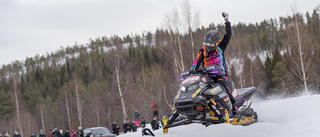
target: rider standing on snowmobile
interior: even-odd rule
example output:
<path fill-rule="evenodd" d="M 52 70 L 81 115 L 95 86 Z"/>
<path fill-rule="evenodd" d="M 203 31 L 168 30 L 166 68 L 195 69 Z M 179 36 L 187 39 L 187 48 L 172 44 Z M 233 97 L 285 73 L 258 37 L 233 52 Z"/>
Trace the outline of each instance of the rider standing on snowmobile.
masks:
<path fill-rule="evenodd" d="M 220 75 L 217 77 L 213 78 L 214 82 L 214 83 L 218 83 L 222 85 L 226 90 L 230 99 L 232 104 L 236 103 L 235 102 L 235 100 L 230 91 L 227 85 L 227 78 L 228 74 L 224 56 L 224 52 L 231 38 L 232 33 L 231 30 L 231 25 L 229 21 L 228 20 L 228 13 L 223 12 L 222 15 L 223 16 L 225 20 L 226 32 L 222 40 L 221 39 L 219 32 L 216 30 L 211 30 L 207 32 L 204 38 L 204 42 L 203 45 L 204 45 L 199 51 L 193 64 L 191 68 L 193 70 L 197 70 L 200 66 L 202 63 L 203 67 L 214 65 L 215 65 L 219 66 L 222 71 Z M 228 105 L 231 106 L 230 110 L 231 108 L 232 110 L 232 105 Z"/>

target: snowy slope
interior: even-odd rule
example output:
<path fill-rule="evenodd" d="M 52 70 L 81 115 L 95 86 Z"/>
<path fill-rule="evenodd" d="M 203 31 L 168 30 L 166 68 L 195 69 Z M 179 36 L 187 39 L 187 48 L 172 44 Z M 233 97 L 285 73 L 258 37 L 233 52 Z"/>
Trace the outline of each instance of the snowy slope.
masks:
<path fill-rule="evenodd" d="M 320 95 L 309 95 L 305 96 L 281 100 L 253 101 L 253 107 L 255 111 L 257 111 L 259 118 L 259 122 L 253 124 L 249 126 L 237 126 L 226 124 L 212 125 L 208 127 L 203 126 L 200 124 L 193 124 L 172 128 L 169 129 L 169 133 L 165 135 L 162 133 L 162 129 L 154 132 L 157 137 L 222 137 L 320 137 L 320 111 L 319 107 L 317 107 L 320 103 Z M 141 130 L 143 129 L 139 129 L 138 132 L 125 134 L 126 135 L 120 135 L 120 137 L 142 137 Z"/>

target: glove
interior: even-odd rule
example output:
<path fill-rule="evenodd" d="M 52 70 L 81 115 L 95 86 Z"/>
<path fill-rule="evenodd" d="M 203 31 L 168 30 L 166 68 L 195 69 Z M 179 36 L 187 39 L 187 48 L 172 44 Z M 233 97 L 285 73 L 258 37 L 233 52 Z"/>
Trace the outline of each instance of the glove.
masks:
<path fill-rule="evenodd" d="M 190 70 L 189 69 L 189 74 L 195 74 L 196 72 L 196 70 L 194 69 Z"/>
<path fill-rule="evenodd" d="M 228 13 L 224 12 L 222 12 L 222 16 L 224 17 L 226 23 L 227 21 L 228 23 Z"/>

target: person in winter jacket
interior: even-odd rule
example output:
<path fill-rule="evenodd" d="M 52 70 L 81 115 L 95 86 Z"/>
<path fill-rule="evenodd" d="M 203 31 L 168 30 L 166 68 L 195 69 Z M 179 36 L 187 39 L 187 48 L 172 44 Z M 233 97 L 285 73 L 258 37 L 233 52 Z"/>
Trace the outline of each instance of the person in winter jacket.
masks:
<path fill-rule="evenodd" d="M 50 129 L 51 133 L 50 131 L 51 135 L 50 133 L 51 137 L 57 137 L 55 134 L 55 128 L 51 131 Z"/>
<path fill-rule="evenodd" d="M 153 117 L 158 117 L 158 106 L 156 102 L 154 101 L 156 100 L 152 100 L 151 108 L 153 109 Z"/>
<path fill-rule="evenodd" d="M 70 134 L 69 129 L 67 128 L 64 135 L 62 136 L 65 137 L 71 137 Z"/>
<path fill-rule="evenodd" d="M 146 123 L 144 118 L 141 119 L 141 124 L 140 124 L 142 128 L 145 128 L 146 127 Z"/>
<path fill-rule="evenodd" d="M 132 128 L 132 126 L 129 120 L 127 119 L 126 121 L 127 125 L 126 129 L 127 127 L 127 132 L 132 132 L 131 126 Z"/>
<path fill-rule="evenodd" d="M 21 135 L 17 132 L 19 131 L 15 131 L 15 135 L 14 133 L 13 137 L 21 137 Z"/>
<path fill-rule="evenodd" d="M 127 124 L 125 119 L 123 122 L 123 125 L 122 125 L 124 133 L 127 133 Z"/>
<path fill-rule="evenodd" d="M 4 132 L 4 137 L 10 137 L 10 135 L 8 133 Z"/>
<path fill-rule="evenodd" d="M 227 78 L 228 74 L 225 60 L 224 53 L 229 42 L 231 38 L 232 33 L 231 30 L 231 25 L 229 21 L 228 20 L 228 13 L 223 12 L 222 15 L 225 18 L 226 32 L 222 40 L 221 40 L 219 32 L 216 30 L 211 30 L 207 32 L 204 38 L 204 42 L 203 45 L 204 45 L 199 51 L 196 57 L 196 59 L 193 63 L 191 70 L 196 70 L 200 67 L 201 63 L 203 67 L 214 65 L 218 66 L 220 68 L 221 72 L 218 77 L 213 78 L 214 82 L 214 83 L 218 83 L 221 84 L 222 88 L 224 88 L 228 95 L 230 99 L 231 100 L 226 100 L 228 105 L 229 105 L 229 110 L 232 110 L 232 104 L 236 102 L 230 91 L 227 85 Z"/>
<path fill-rule="evenodd" d="M 46 136 L 43 131 L 44 130 L 40 130 L 40 132 L 39 137 L 46 137 Z"/>
<path fill-rule="evenodd" d="M 131 128 L 132 132 L 136 132 L 138 127 L 137 126 L 135 123 L 135 120 L 133 120 L 131 124 Z"/>
<path fill-rule="evenodd" d="M 159 129 L 159 122 L 157 121 L 157 117 L 154 117 L 152 121 L 151 120 L 151 124 L 153 131 Z"/>
<path fill-rule="evenodd" d="M 140 119 L 139 117 L 140 115 L 137 110 L 135 110 L 134 115 L 134 122 L 135 120 L 134 124 L 138 127 L 139 127 Z"/>
<path fill-rule="evenodd" d="M 114 121 L 112 125 L 112 130 L 114 135 L 115 134 L 119 135 L 119 132 L 120 128 L 116 121 Z"/>
<path fill-rule="evenodd" d="M 32 132 L 30 137 L 36 137 L 35 133 L 33 132 Z"/>
<path fill-rule="evenodd" d="M 84 137 L 82 127 L 78 127 L 78 137 Z"/>
<path fill-rule="evenodd" d="M 123 132 L 123 133 L 127 133 L 128 131 L 128 126 L 129 126 L 127 122 L 127 120 L 123 120 L 123 126 L 122 124 Z M 129 130 L 129 132 L 130 132 L 130 131 Z"/>
<path fill-rule="evenodd" d="M 70 135 L 70 137 L 77 137 L 77 133 L 73 130 L 71 130 Z"/>
<path fill-rule="evenodd" d="M 55 126 L 53 133 L 52 131 L 52 136 L 55 137 L 62 137 L 61 133 L 58 131 L 56 127 Z"/>

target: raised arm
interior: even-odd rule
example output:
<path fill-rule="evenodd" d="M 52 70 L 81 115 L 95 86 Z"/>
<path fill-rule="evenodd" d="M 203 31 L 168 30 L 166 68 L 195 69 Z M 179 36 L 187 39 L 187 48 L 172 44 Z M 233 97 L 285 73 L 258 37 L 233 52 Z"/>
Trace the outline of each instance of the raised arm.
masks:
<path fill-rule="evenodd" d="M 231 30 L 231 24 L 228 19 L 228 13 L 224 12 L 222 14 L 223 18 L 224 16 L 225 22 L 225 30 L 226 32 L 219 46 L 220 46 L 220 48 L 224 51 L 226 48 L 231 38 L 232 33 Z"/>

